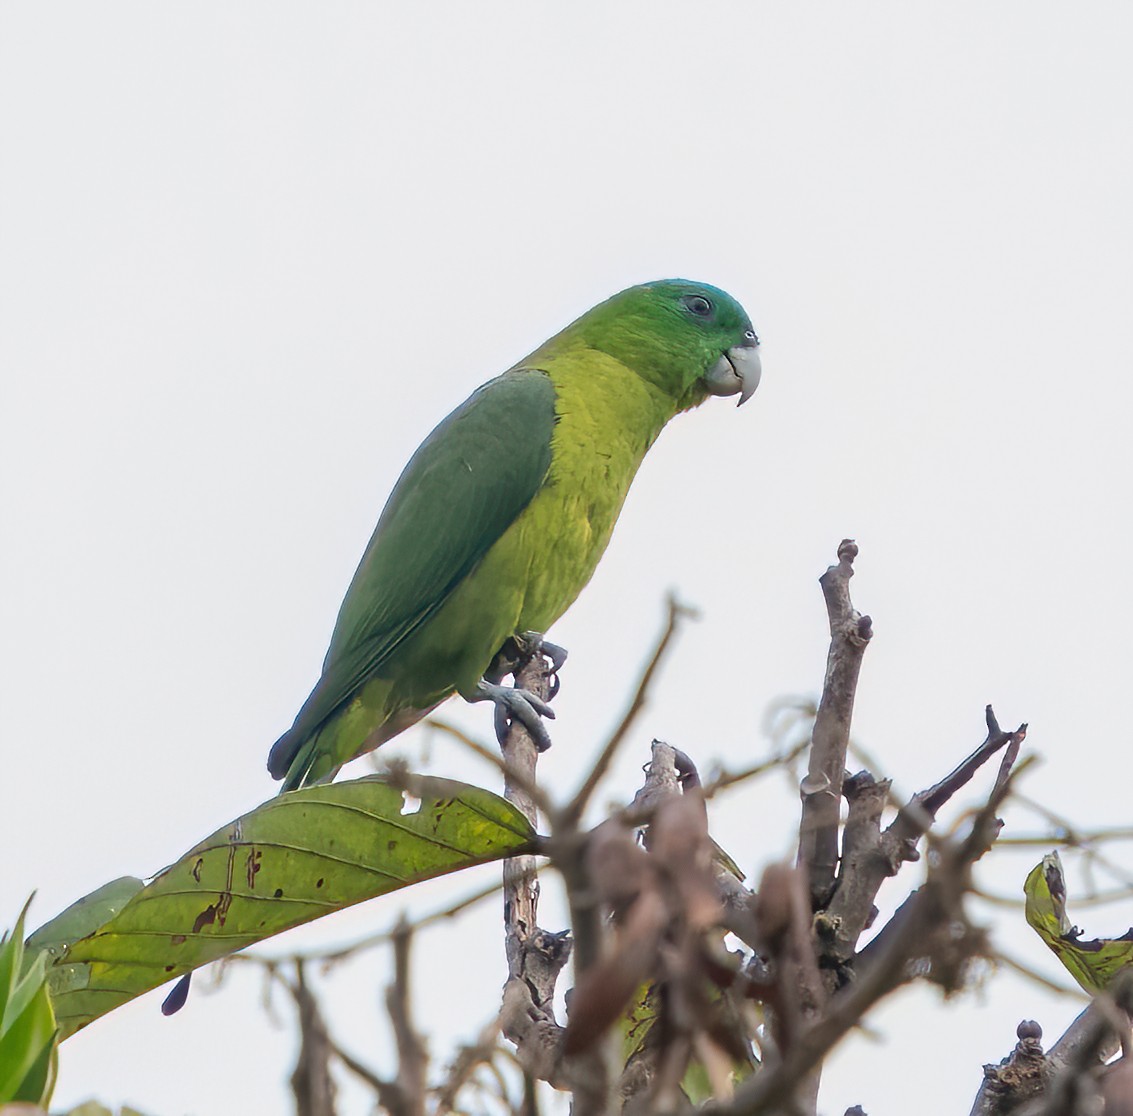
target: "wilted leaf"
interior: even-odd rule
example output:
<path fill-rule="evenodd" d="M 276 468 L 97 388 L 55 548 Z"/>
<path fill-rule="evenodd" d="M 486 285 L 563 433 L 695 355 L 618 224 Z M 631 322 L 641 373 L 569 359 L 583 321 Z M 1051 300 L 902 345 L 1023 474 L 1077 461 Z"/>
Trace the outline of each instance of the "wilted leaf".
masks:
<path fill-rule="evenodd" d="M 276 797 L 212 835 L 159 874 L 94 931 L 68 944 L 59 925 L 80 925 L 75 905 L 31 937 L 54 956 L 47 975 L 62 1037 L 66 1037 L 122 1003 L 202 965 L 281 932 L 346 907 L 426 879 L 528 850 L 535 832 L 520 812 L 500 797 L 482 789 L 446 780 L 416 777 L 413 788 L 421 803 L 408 813 L 402 791 L 377 775 L 348 782 L 311 787 Z M 89 895 L 83 910 L 111 909 L 129 886 L 122 880 Z"/>
<path fill-rule="evenodd" d="M 1065 881 L 1059 856 L 1052 851 L 1029 873 L 1024 886 L 1026 919 L 1083 988 L 1092 994 L 1105 988 L 1118 973 L 1133 961 L 1133 929 L 1115 939 L 1082 939 L 1080 930 L 1071 923 L 1067 915 Z"/>

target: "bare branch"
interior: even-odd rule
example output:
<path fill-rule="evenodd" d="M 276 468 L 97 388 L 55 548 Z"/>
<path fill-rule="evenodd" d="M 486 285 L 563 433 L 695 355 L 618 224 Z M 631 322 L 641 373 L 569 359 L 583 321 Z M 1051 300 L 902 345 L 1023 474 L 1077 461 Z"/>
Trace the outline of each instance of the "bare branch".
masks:
<path fill-rule="evenodd" d="M 490 1063 L 499 1051 L 498 1040 L 500 1033 L 500 1018 L 498 1014 L 480 1031 L 475 1042 L 458 1050 L 445 1082 L 434 1090 L 437 1098 L 436 1116 L 446 1116 L 455 1106 L 457 1094 L 479 1066 Z"/>
<path fill-rule="evenodd" d="M 705 785 L 703 793 L 707 799 L 742 782 L 752 780 L 777 769 L 787 767 L 805 751 L 810 747 L 810 740 L 806 739 L 798 742 L 785 753 L 777 754 L 737 772 L 721 772 Z"/>
<path fill-rule="evenodd" d="M 423 1041 L 416 1031 L 411 1018 L 409 965 L 413 930 L 404 920 L 394 932 L 393 941 L 394 961 L 394 978 L 386 994 L 386 1006 L 394 1032 L 398 1055 L 397 1085 L 403 1101 L 402 1111 L 394 1116 L 424 1116 L 425 1109 L 427 1054 Z"/>
<path fill-rule="evenodd" d="M 1104 1086 L 1101 1071 L 1104 1061 L 1128 1043 L 1130 1018 L 1133 1013 L 1133 972 L 1126 970 L 1117 977 L 1106 992 L 1099 993 L 1091 1004 L 1075 1021 L 1047 1055 L 1047 1071 L 1050 1083 L 1042 1095 L 1017 1109 L 1017 1116 L 1061 1116 L 1072 1113 L 1110 1111 L 1110 1106 L 1102 1101 Z"/>
<path fill-rule="evenodd" d="M 838 564 L 828 568 L 820 580 L 828 612 L 831 639 L 823 691 L 815 719 L 808 773 L 802 784 L 802 808 L 798 862 L 807 874 L 812 905 L 817 910 L 827 901 L 834 885 L 838 854 L 838 834 L 841 794 L 856 685 L 865 648 L 872 635 L 872 621 L 854 610 L 848 589 L 858 548 L 852 540 L 843 540 L 838 549 Z"/>
<path fill-rule="evenodd" d="M 308 987 L 303 964 L 299 961 L 295 966 L 295 984 L 286 983 L 293 996 L 297 1007 L 300 1033 L 300 1051 L 291 1081 L 298 1116 L 335 1116 L 335 1086 L 329 1070 L 329 1062 L 332 1049 L 327 1030 L 316 1000 Z"/>
<path fill-rule="evenodd" d="M 536 858 L 526 856 L 507 859 L 503 866 L 505 952 L 508 964 L 508 979 L 504 991 L 500 1019 L 503 1033 L 516 1047 L 520 1065 L 534 1077 L 553 1082 L 560 1080 L 563 1032 L 554 1015 L 554 994 L 558 976 L 571 954 L 572 943 L 568 932 L 553 934 L 541 929 L 537 922 L 539 890 Z M 505 795 L 535 827 L 537 823 L 536 796 L 531 793 L 536 787 L 537 746 L 525 728 L 517 720 L 513 721 L 501 747 L 504 761 Z M 527 658 L 515 673 L 516 685 L 548 701 L 551 691 L 549 664 L 540 653 Z"/>
<path fill-rule="evenodd" d="M 999 1116 L 1042 1091 L 1049 1076 L 1048 1063 L 1041 1046 L 1042 1030 L 1034 1021 L 1025 1020 L 1016 1028 L 1018 1041 L 1010 1055 L 999 1064 L 984 1065 L 984 1079 L 969 1116 Z"/>
<path fill-rule="evenodd" d="M 928 789 L 913 796 L 883 833 L 880 828 L 881 815 L 890 791 L 889 781 L 877 781 L 866 771 L 848 779 L 843 789 L 850 806 L 836 891 L 819 919 L 828 939 L 823 953 L 836 966 L 846 963 L 854 954 L 858 939 L 874 918 L 874 900 L 884 880 L 896 874 L 902 862 L 919 859 L 916 843 L 929 830 L 939 810 L 999 750 L 1007 748 L 991 797 L 998 803 L 1006 793 L 1010 772 L 1028 728 L 1025 723 L 1011 733 L 1000 729 L 990 705 L 985 710 L 988 733 L 983 743 L 948 775 Z"/>

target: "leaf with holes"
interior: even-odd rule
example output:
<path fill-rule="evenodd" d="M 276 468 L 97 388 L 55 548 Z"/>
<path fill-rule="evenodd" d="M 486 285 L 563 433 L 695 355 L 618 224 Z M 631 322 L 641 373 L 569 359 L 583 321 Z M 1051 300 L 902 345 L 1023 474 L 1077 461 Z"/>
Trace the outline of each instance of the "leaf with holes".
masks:
<path fill-rule="evenodd" d="M 68 941 L 66 922 L 79 903 L 38 931 L 29 942 L 52 957 L 46 973 L 62 1038 L 121 1004 L 195 968 L 298 925 L 420 881 L 531 850 L 535 831 L 514 806 L 487 790 L 438 778 L 413 777 L 413 802 L 383 777 L 373 776 L 347 782 L 310 787 L 276 797 L 213 834 L 130 896 L 131 882 L 117 881 L 88 896 L 87 913 L 70 927 L 83 933 Z M 93 928 L 91 910 L 109 912 L 108 920 Z"/>

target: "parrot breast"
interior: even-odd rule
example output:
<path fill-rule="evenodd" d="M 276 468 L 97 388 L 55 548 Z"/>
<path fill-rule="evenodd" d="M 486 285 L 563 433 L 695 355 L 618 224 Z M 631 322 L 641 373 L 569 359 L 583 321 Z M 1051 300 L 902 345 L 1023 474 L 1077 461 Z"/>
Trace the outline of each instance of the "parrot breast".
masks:
<path fill-rule="evenodd" d="M 544 632 L 565 612 L 590 579 L 605 550 L 636 471 L 648 449 L 676 408 L 671 400 L 612 357 L 591 350 L 564 353 L 540 364 L 555 386 L 555 417 L 550 468 L 534 498 L 439 610 L 433 620 L 410 639 L 399 657 L 398 677 L 407 685 L 394 685 L 397 705 L 429 706 L 454 689 L 468 696 L 508 636 L 530 630 Z"/>

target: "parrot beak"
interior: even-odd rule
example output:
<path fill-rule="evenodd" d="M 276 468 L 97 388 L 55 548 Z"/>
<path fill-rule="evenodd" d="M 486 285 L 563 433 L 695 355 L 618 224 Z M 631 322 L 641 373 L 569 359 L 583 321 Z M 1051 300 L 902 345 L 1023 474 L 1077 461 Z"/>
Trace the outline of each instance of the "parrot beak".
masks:
<path fill-rule="evenodd" d="M 728 349 L 705 375 L 704 381 L 709 393 L 718 396 L 739 395 L 738 405 L 743 405 L 754 393 L 761 378 L 761 363 L 758 350 L 758 340 L 753 339 Z"/>

